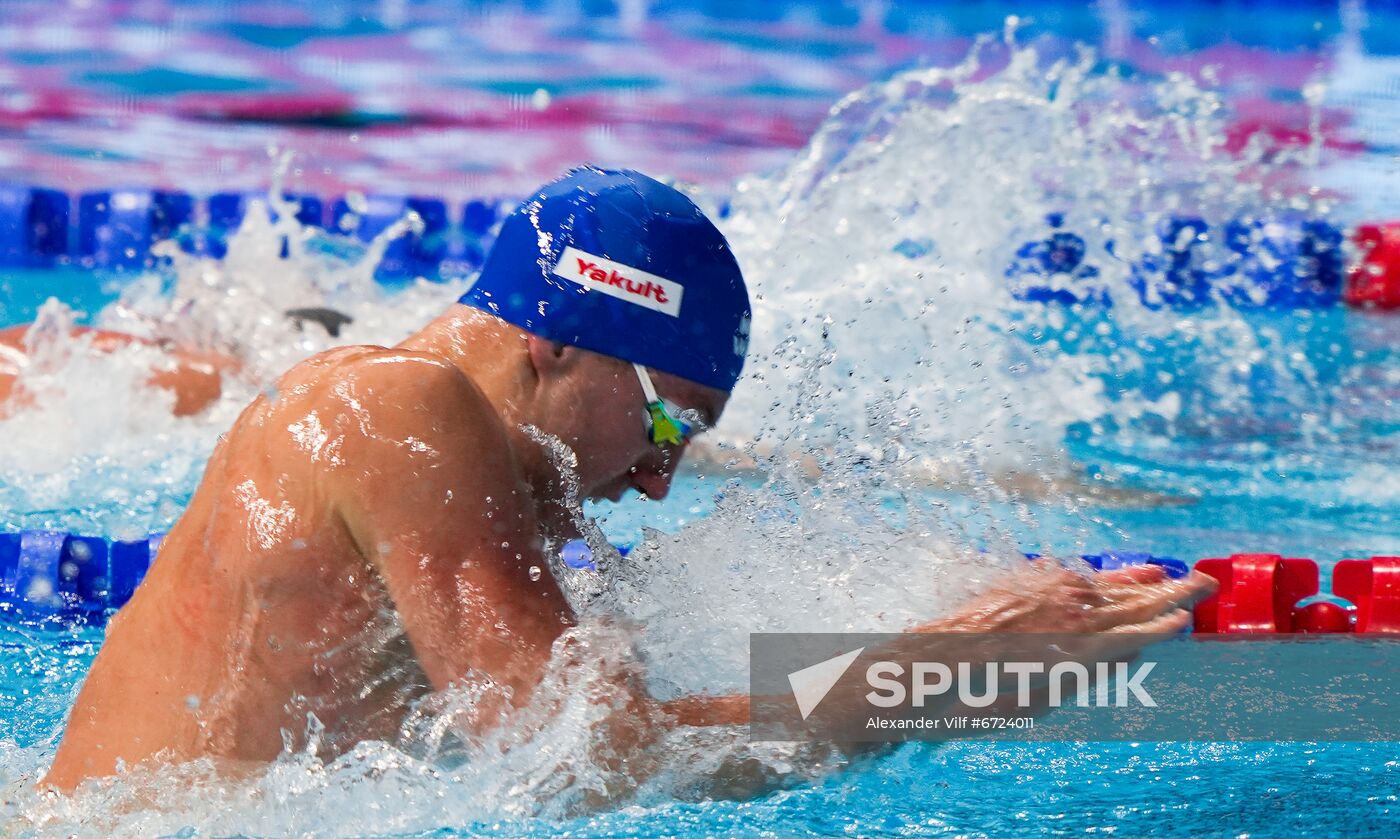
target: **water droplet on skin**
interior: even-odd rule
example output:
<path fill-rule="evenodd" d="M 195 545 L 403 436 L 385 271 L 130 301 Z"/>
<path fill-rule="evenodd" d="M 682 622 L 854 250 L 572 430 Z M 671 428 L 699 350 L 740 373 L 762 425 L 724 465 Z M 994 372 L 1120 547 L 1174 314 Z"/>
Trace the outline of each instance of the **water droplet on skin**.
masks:
<path fill-rule="evenodd" d="M 528 572 L 531 581 L 538 581 L 542 575 L 542 571 L 540 567 L 536 565 L 531 565 Z"/>
<path fill-rule="evenodd" d="M 193 694 L 186 697 L 185 702 L 186 707 L 191 711 L 198 710 L 201 704 L 200 698 L 196 695 Z"/>

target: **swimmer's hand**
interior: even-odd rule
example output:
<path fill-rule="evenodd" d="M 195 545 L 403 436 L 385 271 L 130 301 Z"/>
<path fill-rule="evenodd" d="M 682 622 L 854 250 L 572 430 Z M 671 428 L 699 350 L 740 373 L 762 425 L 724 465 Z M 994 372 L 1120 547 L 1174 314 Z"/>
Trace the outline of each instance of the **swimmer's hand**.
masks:
<path fill-rule="evenodd" d="M 1081 574 L 1048 560 L 1037 560 L 980 596 L 955 615 L 920 626 L 915 632 L 1095 633 L 1167 634 L 1181 631 L 1191 622 L 1190 606 L 1214 592 L 1218 583 L 1211 577 L 1194 571 L 1182 579 L 1171 580 L 1159 566 L 1139 566 L 1101 573 Z"/>
<path fill-rule="evenodd" d="M 1001 584 L 979 596 L 956 614 L 914 627 L 915 633 L 1054 633 L 1069 636 L 1057 642 L 1057 657 L 1085 662 L 1111 659 L 1126 660 L 1164 635 L 1180 632 L 1191 622 L 1190 606 L 1213 593 L 1217 586 L 1215 579 L 1195 571 L 1179 580 L 1170 579 L 1159 566 L 1142 566 L 1091 574 L 1078 573 L 1048 560 L 1039 560 L 1008 576 Z M 751 698 L 745 695 L 706 696 L 701 694 L 660 703 L 660 710 L 678 726 L 744 725 L 749 722 Z M 843 704 L 839 688 L 823 704 L 837 709 Z M 892 647 L 883 654 L 897 660 L 907 652 Z M 865 713 L 854 693 L 847 704 Z M 769 701 L 791 703 L 791 697 L 774 697 Z"/>
<path fill-rule="evenodd" d="M 1192 622 L 1190 607 L 1216 590 L 1216 580 L 1197 571 L 1174 581 L 1159 566 L 1139 566 L 1098 573 L 1078 573 L 1045 559 L 1018 571 L 953 616 L 918 627 L 917 632 L 1018 633 L 1055 633 L 1054 660 L 1071 660 L 1086 664 L 1101 661 L 1129 661 L 1135 659 L 1144 647 L 1183 630 Z M 943 711 L 947 714 L 982 717 L 1039 715 L 1049 710 L 1048 687 L 1043 684 L 1032 690 L 1029 706 L 1015 704 L 1015 694 L 1007 694 L 988 706 L 971 707 L 956 703 Z"/>

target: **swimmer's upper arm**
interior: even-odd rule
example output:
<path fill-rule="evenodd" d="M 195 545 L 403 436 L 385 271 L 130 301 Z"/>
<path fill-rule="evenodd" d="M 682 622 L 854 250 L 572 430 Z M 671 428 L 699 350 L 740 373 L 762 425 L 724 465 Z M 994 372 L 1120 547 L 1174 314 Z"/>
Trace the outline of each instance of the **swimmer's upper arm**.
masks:
<path fill-rule="evenodd" d="M 532 503 L 493 408 L 471 382 L 451 366 L 429 356 L 395 351 L 345 365 L 330 385 L 330 393 L 357 416 L 357 432 L 346 436 L 342 464 L 329 488 L 338 513 L 363 556 L 379 570 L 425 673 L 438 690 L 474 669 L 513 689 L 515 702 L 524 702 L 541 675 L 553 642 L 572 617 L 552 575 L 537 573 L 543 565 Z"/>

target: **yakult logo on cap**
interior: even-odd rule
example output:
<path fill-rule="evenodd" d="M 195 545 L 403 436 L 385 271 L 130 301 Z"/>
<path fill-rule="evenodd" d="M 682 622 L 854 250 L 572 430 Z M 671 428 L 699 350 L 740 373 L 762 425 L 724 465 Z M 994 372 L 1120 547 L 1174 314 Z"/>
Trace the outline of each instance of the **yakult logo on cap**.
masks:
<path fill-rule="evenodd" d="M 674 317 L 678 316 L 684 289 L 681 284 L 624 264 L 619 263 L 567 246 L 552 272 L 557 276 L 588 288 Z"/>

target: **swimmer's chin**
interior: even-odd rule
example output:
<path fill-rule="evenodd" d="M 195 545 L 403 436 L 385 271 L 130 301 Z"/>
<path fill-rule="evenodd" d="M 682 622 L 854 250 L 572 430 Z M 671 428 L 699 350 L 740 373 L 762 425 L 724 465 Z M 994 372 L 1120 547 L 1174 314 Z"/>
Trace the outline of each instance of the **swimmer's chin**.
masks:
<path fill-rule="evenodd" d="M 616 503 L 622 500 L 629 490 L 634 490 L 640 495 L 645 496 L 645 492 L 625 479 L 621 479 L 594 491 L 588 495 L 588 499 L 595 502 L 604 500 Z"/>
<path fill-rule="evenodd" d="M 626 491 L 627 486 L 618 482 L 614 482 L 595 489 L 586 494 L 585 499 L 592 502 L 607 501 L 618 502 Z"/>

